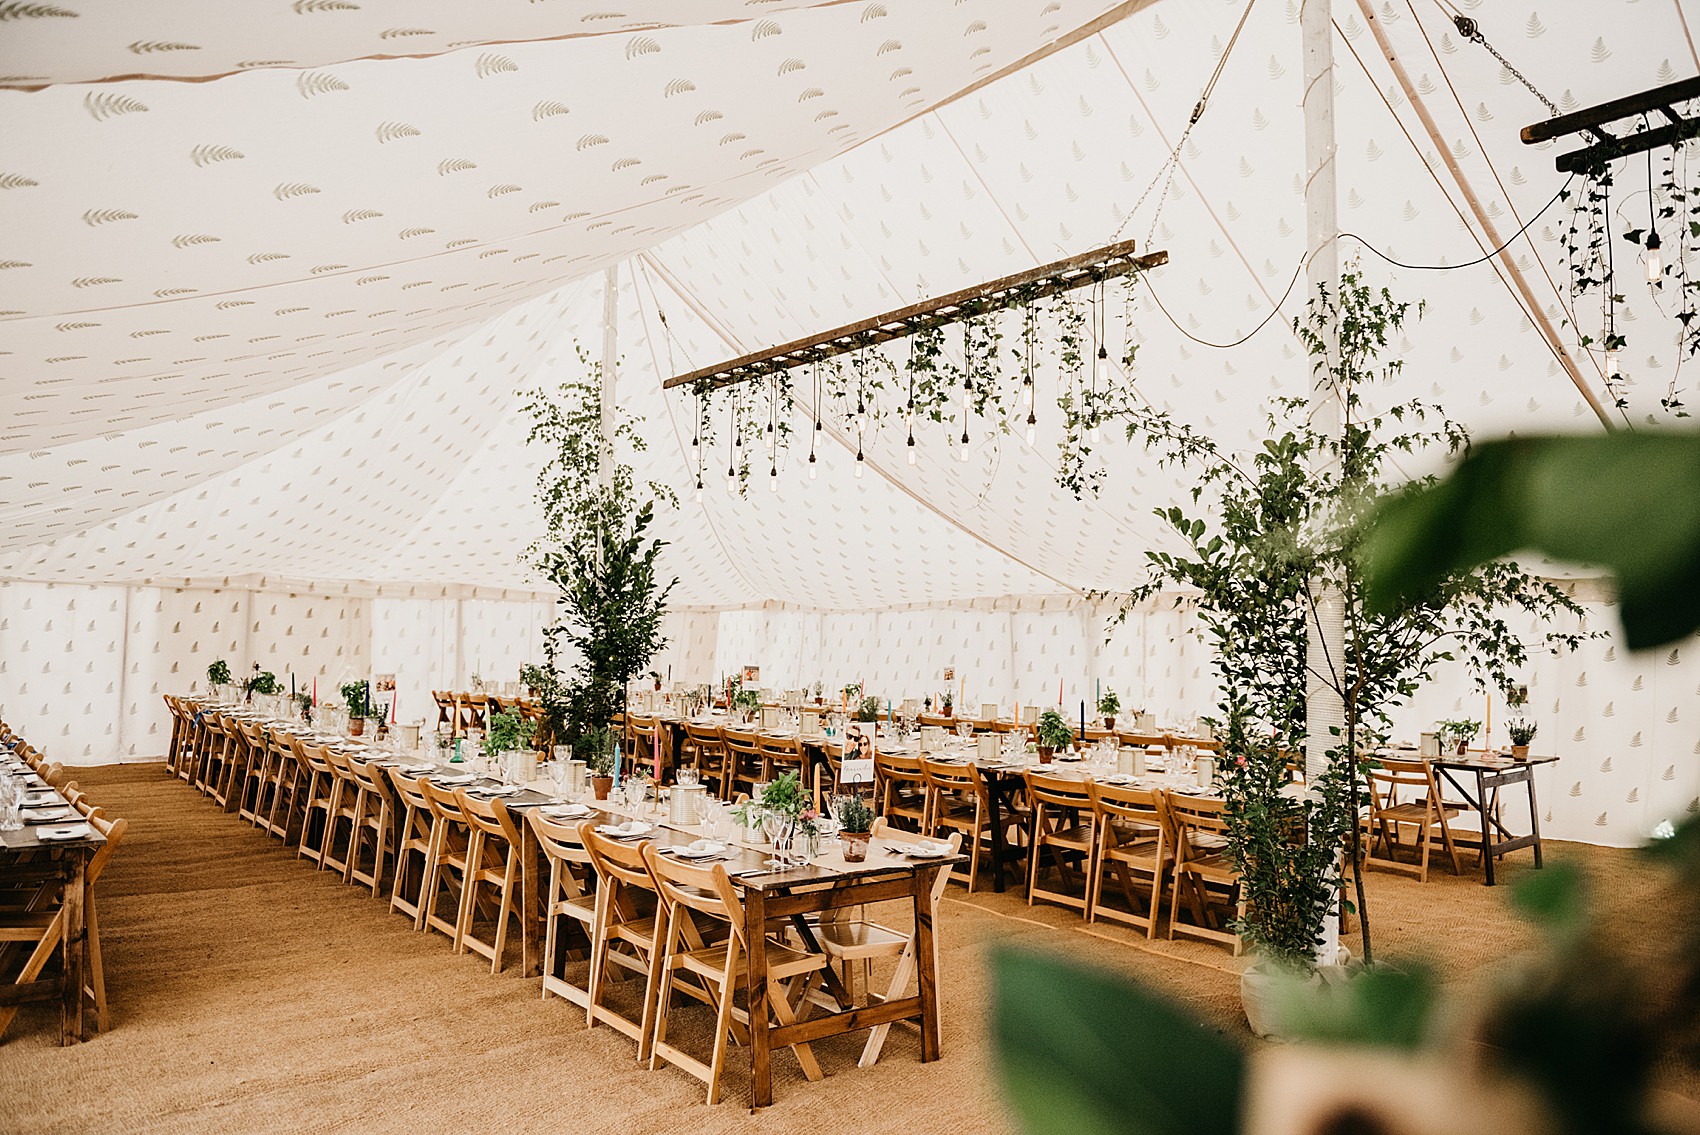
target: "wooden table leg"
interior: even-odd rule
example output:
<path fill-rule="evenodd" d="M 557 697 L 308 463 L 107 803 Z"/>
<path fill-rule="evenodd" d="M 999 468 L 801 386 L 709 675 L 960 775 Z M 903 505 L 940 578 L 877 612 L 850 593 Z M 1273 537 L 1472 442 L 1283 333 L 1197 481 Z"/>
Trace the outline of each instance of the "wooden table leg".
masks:
<path fill-rule="evenodd" d="M 926 1063 L 940 1058 L 940 1039 L 937 978 L 938 974 L 932 898 L 935 878 L 940 866 L 925 870 L 917 869 L 913 874 L 915 926 L 915 960 L 917 987 L 922 1010 L 921 1022 L 921 1060 Z"/>
<path fill-rule="evenodd" d="M 66 861 L 69 865 L 63 892 L 62 947 L 63 976 L 62 1001 L 62 1047 L 78 1043 L 83 1039 L 83 998 L 86 930 L 85 923 L 86 869 L 89 856 L 86 850 L 81 848 L 66 851 Z"/>
<path fill-rule="evenodd" d="M 1489 803 L 1485 785 L 1484 774 L 1478 770 L 1476 776 L 1478 814 L 1481 822 L 1482 856 L 1486 886 L 1495 886 L 1494 865 L 1496 856 L 1494 846 L 1498 842 L 1491 829 L 1494 819 Z"/>
<path fill-rule="evenodd" d="M 542 972 L 542 954 L 540 943 L 544 930 L 539 892 L 542 876 L 540 845 L 527 817 L 519 816 L 523 847 L 519 848 L 521 871 L 522 901 L 522 972 L 526 977 L 537 976 Z"/>
<path fill-rule="evenodd" d="M 1542 847 L 1539 824 L 1539 817 L 1534 772 L 1532 768 L 1527 771 L 1527 781 L 1529 798 L 1532 844 L 1536 869 L 1541 869 L 1543 865 Z"/>
<path fill-rule="evenodd" d="M 999 775 L 987 778 L 986 789 L 991 824 L 990 828 L 994 892 L 1004 893 L 1004 869 L 1005 845 L 1004 826 L 1001 807 L 1003 778 Z"/>
<path fill-rule="evenodd" d="M 748 1011 L 751 1045 L 751 1110 L 772 1104 L 771 1065 L 765 931 L 766 921 L 764 893 L 760 887 L 752 886 L 745 890 L 745 923 L 747 939 L 747 981 Z"/>

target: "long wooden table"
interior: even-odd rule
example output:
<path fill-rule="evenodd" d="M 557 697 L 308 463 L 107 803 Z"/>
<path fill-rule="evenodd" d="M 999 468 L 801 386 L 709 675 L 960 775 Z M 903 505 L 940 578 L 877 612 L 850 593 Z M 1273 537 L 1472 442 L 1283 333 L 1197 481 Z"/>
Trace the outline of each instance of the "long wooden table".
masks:
<path fill-rule="evenodd" d="M 770 849 L 723 837 L 732 854 L 724 864 L 745 899 L 747 925 L 764 927 L 768 918 L 788 918 L 806 945 L 818 953 L 821 947 L 804 915 L 874 903 L 901 901 L 911 905 L 915 922 L 917 995 L 857 1008 L 830 969 L 826 971 L 827 990 L 845 1008 L 782 1027 L 771 1024 L 768 1006 L 765 939 L 752 933 L 746 959 L 749 1001 L 752 1107 L 763 1107 L 772 1103 L 771 1051 L 910 1018 L 919 1022 L 922 1060 L 927 1063 L 940 1057 L 936 940 L 932 893 L 937 873 L 967 861 L 963 854 L 915 861 L 871 845 L 865 863 L 847 864 L 838 850 L 824 852 L 802 867 L 768 871 Z M 562 802 L 534 785 L 496 799 L 521 820 L 521 943 L 523 972 L 528 976 L 542 975 L 544 931 L 543 889 L 547 878 L 541 848 L 527 814 L 542 806 Z M 648 838 L 663 846 L 687 845 L 708 835 L 702 826 L 669 824 L 659 811 L 645 806 L 638 814 L 613 801 L 585 800 L 590 813 L 578 819 L 604 823 L 641 819 L 654 825 Z M 361 759 L 425 776 L 469 771 L 465 765 L 444 764 L 415 755 L 400 755 L 363 745 L 359 739 L 343 738 L 337 743 L 345 750 L 362 750 Z M 493 778 L 478 778 L 463 789 L 497 785 Z M 263 722 L 270 729 L 288 729 L 287 722 Z"/>
<path fill-rule="evenodd" d="M 0 985 L 0 1006 L 58 1000 L 61 1007 L 61 1046 L 71 1046 L 86 1038 L 83 1011 L 86 959 L 87 868 L 96 851 L 105 844 L 105 837 L 79 817 L 63 824 L 84 823 L 89 835 L 73 840 L 41 840 L 38 834 L 43 827 L 56 827 L 60 824 L 27 824 L 18 831 L 0 831 L 0 880 L 27 862 L 34 868 L 45 856 L 51 868 L 43 882 L 55 878 L 62 888 L 61 952 L 62 965 L 57 977 Z M 62 806 L 67 804 L 64 797 L 28 772 L 36 781 L 31 790 L 52 790 Z"/>

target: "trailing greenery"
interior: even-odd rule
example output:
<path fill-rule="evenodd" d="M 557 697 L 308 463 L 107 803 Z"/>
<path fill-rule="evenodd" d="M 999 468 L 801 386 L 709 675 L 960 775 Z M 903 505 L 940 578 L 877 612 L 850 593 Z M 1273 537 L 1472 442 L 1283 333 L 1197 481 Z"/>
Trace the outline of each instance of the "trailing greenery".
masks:
<path fill-rule="evenodd" d="M 850 795 L 842 800 L 839 804 L 836 818 L 841 831 L 851 833 L 865 833 L 870 831 L 874 817 L 873 811 L 859 795 Z"/>
<path fill-rule="evenodd" d="M 1036 727 L 1036 743 L 1041 747 L 1059 750 L 1066 750 L 1071 746 L 1074 739 L 1074 731 L 1057 709 L 1046 709 L 1041 714 Z"/>
<path fill-rule="evenodd" d="M 642 452 L 646 444 L 628 419 L 617 415 L 613 438 L 602 436 L 601 369 L 579 354 L 589 377 L 563 384 L 555 393 L 535 392 L 524 407 L 532 422 L 527 441 L 545 447 L 548 455 L 538 475 L 537 498 L 544 515 L 544 533 L 527 551 L 527 562 L 558 589 L 559 621 L 544 630 L 547 665 L 533 672 L 549 718 L 551 739 L 574 743 L 587 730 L 605 730 L 623 707 L 628 681 L 642 673 L 666 641 L 660 629 L 668 597 L 677 579 L 662 581 L 658 561 L 664 542 L 650 535 L 657 501 L 672 504 L 673 492 L 657 482 L 638 483 L 630 465 L 618 457 L 619 451 Z M 577 660 L 568 670 L 561 662 L 569 656 Z"/>
<path fill-rule="evenodd" d="M 1404 330 L 1412 307 L 1367 284 L 1354 268 L 1343 274 L 1338 292 L 1320 288 L 1294 329 L 1309 353 L 1314 381 L 1309 394 L 1275 399 L 1263 445 L 1251 454 L 1233 452 L 1124 387 L 1087 400 L 1078 414 L 1082 430 L 1091 416 L 1122 423 L 1127 437 L 1155 454 L 1158 465 L 1191 474 L 1191 507 L 1162 508 L 1156 514 L 1179 539 L 1180 551 L 1148 551 L 1149 576 L 1122 598 L 1121 615 L 1177 587 L 1196 596 L 1198 621 L 1213 650 L 1227 740 L 1222 768 L 1230 842 L 1247 908 L 1240 929 L 1265 955 L 1308 966 L 1338 899 L 1337 853 L 1343 842 L 1360 859 L 1360 768 L 1354 755 L 1380 741 L 1393 709 L 1410 697 L 1443 661 L 1462 660 L 1476 683 L 1508 690 L 1532 649 L 1568 651 L 1583 641 L 1582 610 L 1562 589 L 1503 561 L 1449 571 L 1387 610 L 1366 610 L 1361 591 L 1366 518 L 1403 476 L 1398 467 L 1407 456 L 1462 453 L 1469 447 L 1466 430 L 1437 407 L 1415 400 L 1373 409 L 1363 391 L 1397 377 L 1403 364 L 1382 357 Z M 1306 685 L 1312 681 L 1335 693 L 1344 705 L 1344 727 L 1327 744 L 1326 768 L 1309 778 L 1304 799 L 1286 796 L 1287 764 L 1306 747 Z M 1343 655 L 1312 667 L 1307 663 L 1307 635 L 1336 604 L 1344 627 Z M 1097 490 L 1089 450 L 1065 452 L 1058 479 L 1078 494 Z M 1512 610 L 1535 615 L 1544 631 L 1527 642 L 1506 621 Z M 1360 873 L 1355 873 L 1364 959 L 1374 957 Z M 1317 413 L 1324 401 L 1338 406 L 1338 425 Z"/>
<path fill-rule="evenodd" d="M 518 713 L 497 712 L 489 715 L 483 745 L 484 751 L 491 755 L 528 748 L 537 732 L 537 724 Z"/>
<path fill-rule="evenodd" d="M 231 671 L 225 659 L 217 659 L 207 669 L 207 677 L 210 685 L 218 686 L 229 685 L 232 679 Z"/>

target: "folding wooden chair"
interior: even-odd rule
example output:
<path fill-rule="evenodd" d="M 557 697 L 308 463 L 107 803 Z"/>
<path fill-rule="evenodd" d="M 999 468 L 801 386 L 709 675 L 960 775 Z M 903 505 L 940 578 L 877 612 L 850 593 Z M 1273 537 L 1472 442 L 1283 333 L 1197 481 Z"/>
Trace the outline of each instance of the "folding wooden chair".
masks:
<path fill-rule="evenodd" d="M 748 935 L 764 932 L 762 927 L 748 927 L 743 904 L 722 864 L 692 865 L 661 853 L 654 843 L 645 843 L 641 849 L 661 902 L 661 924 L 654 967 L 660 970 L 650 1060 L 652 1070 L 661 1060 L 682 1068 L 707 1084 L 709 1104 L 717 1103 L 726 1054 L 738 1019 L 753 1027 L 747 1012 L 740 1013 L 733 1000 L 738 986 L 748 984 Z M 826 955 L 798 950 L 775 940 L 764 941 L 766 956 L 766 1002 L 780 1027 L 796 1023 L 808 1015 L 806 996 L 814 977 L 828 965 Z M 709 1062 L 700 1061 L 667 1039 L 671 1004 L 675 991 L 703 1001 L 715 1008 L 714 1042 Z M 808 1043 L 791 1045 L 808 1080 L 817 1081 L 824 1077 Z M 721 933 L 702 934 L 698 925 L 705 923 Z"/>
<path fill-rule="evenodd" d="M 518 915 L 521 837 L 512 814 L 498 799 L 483 800 L 460 789 L 455 796 L 469 827 L 469 842 L 455 946 L 455 953 L 470 951 L 490 959 L 492 975 L 502 971 L 510 921 Z M 484 888 L 495 888 L 495 923 L 491 939 L 481 939 L 476 932 L 477 912 L 487 901 Z"/>
<path fill-rule="evenodd" d="M 1461 812 L 1462 806 L 1445 802 L 1433 767 L 1428 761 L 1378 757 L 1379 766 L 1368 769 L 1369 811 L 1363 820 L 1366 845 L 1366 864 L 1415 875 L 1426 883 L 1431 849 L 1438 840 L 1450 858 L 1454 875 L 1462 873 L 1448 820 Z M 1419 856 L 1418 863 L 1407 863 L 1397 858 L 1397 853 L 1407 848 Z M 1416 789 L 1421 793 L 1415 799 L 1401 800 L 1401 789 Z M 1414 829 L 1415 844 L 1404 844 L 1404 829 Z M 1377 857 L 1377 846 L 1386 853 Z"/>
<path fill-rule="evenodd" d="M 550 819 L 534 809 L 526 816 L 550 869 L 544 899 L 545 931 L 542 996 L 546 1001 L 552 993 L 583 1009 L 589 1009 L 589 958 L 598 918 L 594 870 L 588 853 L 581 844 L 577 825 Z M 586 950 L 586 972 L 581 986 L 568 977 L 568 936 L 564 931 L 575 923 L 582 932 Z"/>
<path fill-rule="evenodd" d="M 879 802 L 878 813 L 894 827 L 900 826 L 917 833 L 926 832 L 928 815 L 927 806 L 928 794 L 926 780 L 921 768 L 921 758 L 875 752 L 875 775 Z"/>
<path fill-rule="evenodd" d="M 663 923 L 655 886 L 641 847 L 598 835 L 593 820 L 579 824 L 579 841 L 589 856 L 597 878 L 596 911 L 586 1012 L 589 1028 L 602 1022 L 637 1041 L 639 1060 L 650 1058 Z M 633 1017 L 606 1002 L 607 990 L 617 976 L 614 966 L 643 977 L 642 1009 Z"/>
<path fill-rule="evenodd" d="M 1173 859 L 1173 843 L 1160 793 L 1146 789 L 1094 782 L 1091 786 L 1092 806 L 1098 820 L 1098 864 L 1092 876 L 1087 918 L 1090 923 L 1102 917 L 1145 929 L 1148 940 L 1154 937 L 1169 868 Z M 1128 906 L 1126 912 L 1103 902 L 1104 879 L 1113 876 Z"/>
<path fill-rule="evenodd" d="M 1062 777 L 1029 770 L 1025 776 L 1031 811 L 1028 887 L 1028 906 L 1040 898 L 1079 909 L 1085 919 L 1090 906 L 1091 882 L 1097 870 L 1098 828 L 1089 782 L 1077 777 Z M 1061 881 L 1078 883 L 1081 893 L 1077 896 L 1066 891 L 1045 889 L 1039 885 L 1047 850 Z"/>
<path fill-rule="evenodd" d="M 1243 951 L 1241 935 L 1225 927 L 1216 910 L 1224 905 L 1243 917 L 1244 905 L 1238 873 L 1229 854 L 1223 800 L 1166 792 L 1161 801 L 1170 818 L 1175 839 L 1174 880 L 1168 936 L 1171 940 L 1178 934 L 1231 945 L 1235 957 Z M 1183 895 L 1194 920 L 1184 924 L 1179 916 Z"/>

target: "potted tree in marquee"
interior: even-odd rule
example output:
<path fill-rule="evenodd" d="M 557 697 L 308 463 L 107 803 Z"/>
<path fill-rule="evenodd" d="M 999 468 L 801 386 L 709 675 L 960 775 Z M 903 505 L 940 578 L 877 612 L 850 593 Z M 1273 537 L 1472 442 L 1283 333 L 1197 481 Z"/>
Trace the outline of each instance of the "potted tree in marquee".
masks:
<path fill-rule="evenodd" d="M 632 468 L 617 453 L 643 451 L 645 443 L 628 418 L 618 415 L 611 438 L 603 435 L 601 368 L 579 352 L 589 377 L 563 384 L 556 392 L 536 391 L 524 407 L 531 420 L 528 442 L 545 448 L 536 494 L 544 519 L 544 534 L 526 550 L 526 562 L 557 588 L 559 619 L 544 630 L 547 663 L 531 675 L 540 682 L 542 708 L 553 742 L 577 746 L 584 734 L 609 735 L 615 717 L 623 712 L 629 681 L 648 671 L 650 662 L 666 643 L 660 627 L 675 579 L 662 580 L 658 560 L 665 542 L 650 535 L 658 503 L 672 505 L 673 491 L 657 482 L 637 483 Z"/>
<path fill-rule="evenodd" d="M 1090 425 L 1115 420 L 1163 466 L 1188 473 L 1194 508 L 1162 507 L 1156 514 L 1179 539 L 1180 551 L 1149 551 L 1149 577 L 1123 596 L 1123 612 L 1183 588 L 1212 651 L 1226 736 L 1218 783 L 1225 795 L 1229 850 L 1247 899 L 1238 928 L 1265 964 L 1314 973 L 1330 922 L 1344 909 L 1358 917 L 1363 959 L 1373 960 L 1370 916 L 1359 870 L 1354 903 L 1341 904 L 1340 845 L 1361 862 L 1362 758 L 1382 737 L 1392 711 L 1420 688 L 1443 661 L 1461 660 L 1477 684 L 1507 689 L 1532 648 L 1570 651 L 1584 639 L 1581 607 L 1559 588 L 1503 560 L 1458 569 L 1387 609 L 1367 610 L 1363 601 L 1362 549 L 1367 516 L 1404 476 L 1396 465 L 1408 455 L 1463 452 L 1468 434 L 1437 407 L 1416 400 L 1372 411 L 1362 389 L 1397 376 L 1401 363 L 1380 356 L 1403 333 L 1410 306 L 1366 284 L 1355 269 L 1343 274 L 1339 290 L 1319 289 L 1294 327 L 1308 350 L 1315 380 L 1310 393 L 1275 399 L 1263 444 L 1251 453 L 1234 452 L 1126 389 L 1101 389 L 1064 410 L 1071 421 L 1058 480 L 1077 493 L 1096 491 L 1103 477 L 1090 458 Z M 1307 747 L 1306 691 L 1313 684 L 1332 690 L 1345 708 L 1339 732 L 1325 735 L 1326 758 L 1298 799 L 1286 794 L 1288 761 Z M 1343 652 L 1317 667 L 1307 652 L 1307 636 L 1337 614 L 1343 625 Z M 1527 643 L 1505 621 L 1512 610 L 1534 615 L 1544 627 Z M 1317 404 L 1337 399 L 1338 425 L 1325 429 Z"/>
<path fill-rule="evenodd" d="M 1071 746 L 1074 738 L 1074 731 L 1057 709 L 1046 709 L 1041 714 L 1036 726 L 1036 745 L 1040 764 L 1049 764 L 1059 749 L 1066 750 Z"/>
<path fill-rule="evenodd" d="M 1120 704 L 1119 696 L 1112 690 L 1105 690 L 1098 699 L 1097 710 L 1104 721 L 1104 728 L 1108 731 L 1113 731 L 1115 727 L 1116 716 L 1120 709 Z"/>

